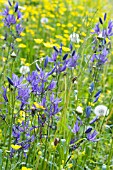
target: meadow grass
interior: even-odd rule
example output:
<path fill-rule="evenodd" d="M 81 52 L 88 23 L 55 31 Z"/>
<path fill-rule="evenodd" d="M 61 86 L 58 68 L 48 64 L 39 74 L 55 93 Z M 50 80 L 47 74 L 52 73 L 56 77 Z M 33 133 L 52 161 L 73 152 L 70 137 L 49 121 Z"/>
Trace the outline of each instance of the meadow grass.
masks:
<path fill-rule="evenodd" d="M 9 0 L 9 1 L 0 0 L 0 53 L 0 170 L 71 170 L 113 170 L 113 90 L 112 86 L 113 82 L 113 61 L 112 57 L 113 53 L 112 47 L 113 25 L 112 2 L 108 0 L 79 0 L 50 0 L 26 0 L 17 2 Z"/>

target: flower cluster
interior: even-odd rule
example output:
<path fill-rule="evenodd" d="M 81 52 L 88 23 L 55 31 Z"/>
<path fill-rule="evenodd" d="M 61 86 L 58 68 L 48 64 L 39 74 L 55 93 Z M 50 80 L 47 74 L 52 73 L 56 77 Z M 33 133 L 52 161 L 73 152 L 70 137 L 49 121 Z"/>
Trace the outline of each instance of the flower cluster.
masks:
<path fill-rule="evenodd" d="M 34 126 L 29 127 L 31 126 L 30 125 L 29 121 L 25 122 L 23 121 L 21 125 L 14 125 L 12 129 L 12 135 L 14 139 L 14 145 L 11 146 L 10 155 L 10 157 L 14 157 L 13 156 L 16 151 L 20 152 L 23 151 L 25 158 L 27 155 L 28 149 L 33 141 L 35 140 L 35 136 L 31 134 L 34 129 L 38 127 Z M 19 146 L 18 148 L 13 146 Z"/>
<path fill-rule="evenodd" d="M 20 107 L 16 109 L 19 109 L 17 113 L 15 113 L 14 119 L 16 119 L 17 124 L 15 123 L 12 129 L 12 135 L 14 139 L 14 142 L 13 142 L 15 146 L 19 146 L 19 148 L 15 150 L 15 147 L 11 148 L 11 154 L 10 156 L 12 157 L 16 151 L 16 150 L 21 153 L 22 149 L 26 157 L 26 150 L 30 147 L 30 143 L 34 141 L 37 138 L 35 133 L 31 133 L 33 132 L 31 131 L 36 132 L 32 129 L 39 128 L 40 133 L 39 138 L 43 137 L 42 133 L 43 133 L 42 127 L 44 128 L 53 116 L 60 112 L 60 110 L 63 108 L 58 106 L 62 100 L 57 97 L 56 98 L 56 94 L 54 90 L 56 87 L 57 81 L 51 78 L 51 76 L 56 70 L 56 66 L 49 72 L 44 72 L 46 71 L 41 68 L 40 68 L 38 64 L 36 64 L 36 70 L 31 73 L 30 72 L 25 76 L 27 77 L 23 76 L 19 77 L 15 74 L 12 75 L 12 78 L 8 77 L 7 78 L 9 85 L 9 91 L 12 91 L 12 95 L 14 95 L 15 99 L 15 105 L 16 107 L 16 102 L 18 103 L 19 102 L 20 103 Z M 3 87 L 3 96 L 5 103 L 8 103 L 9 99 L 8 98 L 8 93 L 7 88 Z M 33 119 L 35 117 L 37 121 L 36 120 L 30 129 L 30 127 L 28 115 Z M 20 112 L 24 112 L 25 114 L 23 118 L 21 120 L 21 115 L 17 114 Z M 50 129 L 53 125 L 53 123 L 49 125 Z M 22 138 L 24 132 L 24 138 L 22 141 Z M 43 64 L 45 65 L 46 60 Z M 37 113 L 38 111 L 38 115 L 37 117 Z M 30 134 L 32 134 L 31 138 Z"/>
<path fill-rule="evenodd" d="M 102 161 L 106 161 L 102 157 L 104 150 L 107 156 L 106 160 L 107 167 L 110 167 L 112 154 L 109 154 L 109 149 L 112 145 L 111 134 L 111 126 L 106 125 L 110 116 L 109 111 L 112 107 L 112 99 L 108 100 L 111 96 L 112 92 L 109 86 L 111 82 L 111 73 L 108 75 L 106 70 L 102 73 L 105 63 L 107 62 L 111 47 L 111 38 L 113 35 L 113 23 L 111 19 L 107 25 L 106 12 L 103 19 L 99 17 L 99 23 L 97 23 L 92 33 L 90 29 L 94 21 L 94 14 L 88 8 L 91 3 L 84 1 L 85 5 L 77 5 L 82 2 L 78 2 L 66 0 L 65 1 L 57 0 L 52 1 L 46 0 L 37 0 L 22 2 L 22 6 L 13 0 L 8 0 L 8 3 L 0 14 L 2 19 L 4 28 L 3 32 L 0 36 L 4 43 L 2 46 L 3 52 L 1 55 L 1 64 L 3 67 L 0 71 L 0 85 L 2 89 L 0 93 L 1 94 L 0 101 L 0 146 L 4 146 L 0 150 L 0 167 L 7 170 L 16 168 L 24 170 L 37 169 L 92 169 L 96 167 L 101 169 Z M 24 26 L 23 20 L 26 21 L 26 29 L 23 34 Z M 102 101 L 105 93 L 107 93 L 106 100 Z M 86 6 L 89 11 L 83 11 Z M 107 150 L 107 140 L 110 143 Z M 100 147 L 103 147 L 100 156 Z M 22 17 L 22 11 L 25 11 Z M 101 83 L 102 75 L 104 77 Z M 98 146 L 97 142 L 101 140 Z M 20 52 L 20 47 L 23 50 Z M 105 150 L 103 145 L 106 145 Z M 109 110 L 107 107 L 109 103 Z M 50 50 L 52 48 L 52 54 Z M 19 57 L 15 57 L 19 54 Z"/>
<path fill-rule="evenodd" d="M 69 53 L 67 53 L 63 55 L 63 45 L 62 43 L 60 47 L 58 50 L 56 46 L 53 47 L 55 51 L 50 58 L 49 56 L 48 58 L 48 62 L 50 62 L 54 63 L 54 64 L 56 68 L 56 73 L 64 72 L 66 69 L 67 68 L 71 68 L 69 69 L 74 68 L 78 65 L 77 64 L 79 56 L 75 50 L 73 50 L 73 47 L 70 43 L 70 49 L 67 49 L 71 52 Z M 62 56 L 61 57 L 58 61 L 58 56 Z"/>
<path fill-rule="evenodd" d="M 99 23 L 97 23 L 95 27 L 93 32 L 91 33 L 95 35 L 93 43 L 94 44 L 93 49 L 94 52 L 91 58 L 91 62 L 94 62 L 96 59 L 97 63 L 97 66 L 99 66 L 103 64 L 108 60 L 107 57 L 109 53 L 111 46 L 110 37 L 113 36 L 113 21 L 110 20 L 107 27 L 106 26 L 106 18 L 107 14 L 105 12 L 104 16 L 104 20 L 101 19 L 103 18 L 99 18 Z"/>
<path fill-rule="evenodd" d="M 24 30 L 20 22 L 19 24 L 19 22 L 22 18 L 22 13 L 20 12 L 18 2 L 15 3 L 11 3 L 10 0 L 8 1 L 9 5 L 10 6 L 6 6 L 6 10 L 5 8 L 4 11 L 0 14 L 4 17 L 3 21 L 5 26 L 11 29 L 12 26 L 15 26 L 15 29 L 18 36 L 19 36 L 22 31 Z M 10 15 L 10 10 L 13 10 L 13 13 L 11 14 Z"/>

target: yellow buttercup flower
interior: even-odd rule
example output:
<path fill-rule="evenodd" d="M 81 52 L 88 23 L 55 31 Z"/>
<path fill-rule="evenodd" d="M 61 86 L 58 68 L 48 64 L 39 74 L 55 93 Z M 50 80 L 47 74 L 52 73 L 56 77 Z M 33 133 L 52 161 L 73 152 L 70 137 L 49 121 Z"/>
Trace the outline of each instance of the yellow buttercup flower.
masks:
<path fill-rule="evenodd" d="M 54 45 L 49 42 L 45 42 L 47 43 L 43 43 L 45 47 L 50 48 L 52 48 Z"/>
<path fill-rule="evenodd" d="M 32 168 L 22 167 L 22 169 L 20 170 L 32 170 Z"/>
<path fill-rule="evenodd" d="M 92 29 L 91 32 L 92 33 L 96 32 Z"/>
<path fill-rule="evenodd" d="M 59 23 L 56 24 L 58 27 L 62 25 Z"/>
<path fill-rule="evenodd" d="M 41 105 L 40 105 L 36 102 L 34 102 L 34 104 L 37 109 L 41 109 L 45 110 L 45 108 Z"/>
<path fill-rule="evenodd" d="M 68 34 L 70 32 L 68 30 L 64 30 L 64 33 Z"/>
<path fill-rule="evenodd" d="M 64 38 L 60 35 L 56 35 L 55 37 L 62 40 Z"/>
<path fill-rule="evenodd" d="M 62 50 L 66 52 L 69 52 L 70 50 L 70 48 L 66 47 L 62 47 Z"/>
<path fill-rule="evenodd" d="M 20 35 L 23 37 L 24 35 L 25 37 L 25 33 L 22 32 Z"/>
<path fill-rule="evenodd" d="M 21 60 L 21 64 L 24 64 L 26 60 L 25 58 L 23 58 L 19 59 Z"/>
<path fill-rule="evenodd" d="M 21 118 L 22 116 L 25 117 L 25 112 L 21 110 L 20 113 Z"/>
<path fill-rule="evenodd" d="M 63 166 L 65 162 L 63 159 L 62 162 Z"/>
<path fill-rule="evenodd" d="M 86 33 L 82 32 L 81 35 L 85 37 L 86 37 Z"/>
<path fill-rule="evenodd" d="M 22 123 L 25 119 L 23 116 L 22 118 L 18 119 L 18 123 Z"/>
<path fill-rule="evenodd" d="M 73 27 L 73 24 L 72 23 L 68 23 L 67 26 L 69 27 Z"/>
<path fill-rule="evenodd" d="M 80 42 L 83 43 L 85 41 L 81 39 L 80 38 Z"/>
<path fill-rule="evenodd" d="M 75 44 L 75 48 L 79 48 L 81 46 L 79 44 Z"/>
<path fill-rule="evenodd" d="M 21 146 L 19 145 L 13 145 L 12 143 L 11 147 L 15 150 L 17 150 L 21 148 Z"/>
<path fill-rule="evenodd" d="M 24 44 L 19 44 L 18 47 L 21 48 L 26 48 L 26 45 Z"/>
<path fill-rule="evenodd" d="M 2 59 L 3 63 L 4 62 L 8 59 L 4 57 Z"/>
<path fill-rule="evenodd" d="M 34 39 L 34 40 L 37 44 L 41 44 L 43 41 L 43 39 Z"/>
<path fill-rule="evenodd" d="M 71 162 L 69 165 L 68 163 L 68 168 L 72 168 L 73 166 L 73 164 Z"/>
<path fill-rule="evenodd" d="M 64 37 L 69 38 L 69 35 L 68 34 L 64 34 Z"/>
<path fill-rule="evenodd" d="M 71 155 L 71 159 L 74 159 L 74 155 Z"/>
<path fill-rule="evenodd" d="M 38 155 L 41 156 L 42 154 L 41 150 L 40 152 L 39 150 Z"/>
<path fill-rule="evenodd" d="M 83 26 L 81 24 L 77 24 L 78 28 L 79 27 Z"/>
<path fill-rule="evenodd" d="M 106 43 L 109 43 L 110 41 L 107 37 L 106 39 Z"/>
<path fill-rule="evenodd" d="M 80 10 L 84 10 L 84 8 L 85 7 L 81 6 L 76 7 Z"/>
<path fill-rule="evenodd" d="M 56 43 L 53 45 L 56 46 L 58 48 L 60 48 L 60 45 Z"/>
<path fill-rule="evenodd" d="M 11 15 L 15 12 L 12 10 L 10 10 L 9 13 Z"/>
<path fill-rule="evenodd" d="M 18 42 L 21 42 L 23 40 L 20 38 L 16 38 L 17 43 Z"/>
<path fill-rule="evenodd" d="M 30 66 L 30 63 L 25 63 L 25 66 Z"/>
<path fill-rule="evenodd" d="M 2 41 L 5 37 L 1 35 L 0 34 L 0 39 L 2 39 Z"/>

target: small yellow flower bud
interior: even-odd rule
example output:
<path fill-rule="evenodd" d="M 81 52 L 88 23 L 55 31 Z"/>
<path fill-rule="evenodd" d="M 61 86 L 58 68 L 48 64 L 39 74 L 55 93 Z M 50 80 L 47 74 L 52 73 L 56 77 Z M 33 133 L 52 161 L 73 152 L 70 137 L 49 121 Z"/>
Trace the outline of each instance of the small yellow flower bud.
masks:
<path fill-rule="evenodd" d="M 68 168 L 72 168 L 73 166 L 73 164 L 71 162 L 69 165 L 68 163 Z"/>
<path fill-rule="evenodd" d="M 62 160 L 62 164 L 64 164 L 64 160 Z"/>
<path fill-rule="evenodd" d="M 41 150 L 40 152 L 39 150 L 38 155 L 41 156 L 42 154 Z"/>

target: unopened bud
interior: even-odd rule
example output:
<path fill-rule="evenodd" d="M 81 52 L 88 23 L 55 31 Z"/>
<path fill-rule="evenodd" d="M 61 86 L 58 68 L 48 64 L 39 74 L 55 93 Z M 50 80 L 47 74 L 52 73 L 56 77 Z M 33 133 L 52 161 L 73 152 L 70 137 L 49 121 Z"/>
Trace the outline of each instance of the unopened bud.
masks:
<path fill-rule="evenodd" d="M 11 56 L 12 58 L 16 58 L 16 56 L 15 52 L 12 52 Z"/>

